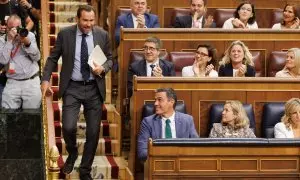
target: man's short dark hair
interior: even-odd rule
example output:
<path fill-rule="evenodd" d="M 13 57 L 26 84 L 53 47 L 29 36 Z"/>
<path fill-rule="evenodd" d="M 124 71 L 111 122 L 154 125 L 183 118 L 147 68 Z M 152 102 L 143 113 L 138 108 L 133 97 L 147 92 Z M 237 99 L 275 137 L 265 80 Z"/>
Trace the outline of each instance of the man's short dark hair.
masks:
<path fill-rule="evenodd" d="M 173 99 L 174 101 L 174 103 L 173 108 L 175 109 L 177 102 L 177 96 L 175 91 L 173 90 L 175 89 L 169 88 L 160 88 L 156 89 L 155 93 L 166 92 L 166 95 L 168 99 L 169 100 Z"/>
<path fill-rule="evenodd" d="M 162 43 L 160 39 L 156 37 L 149 37 L 144 41 L 146 42 L 150 42 L 154 43 L 157 49 L 160 49 L 162 47 Z"/>
<path fill-rule="evenodd" d="M 207 0 L 203 0 L 204 6 L 208 5 L 207 4 Z M 190 4 L 192 4 L 192 1 L 194 0 L 190 0 Z"/>
<path fill-rule="evenodd" d="M 88 5 L 80 5 L 77 11 L 77 18 L 80 18 L 81 16 L 81 12 L 83 11 L 90 12 L 93 11 L 96 15 L 96 12 L 94 8 L 92 6 Z"/>

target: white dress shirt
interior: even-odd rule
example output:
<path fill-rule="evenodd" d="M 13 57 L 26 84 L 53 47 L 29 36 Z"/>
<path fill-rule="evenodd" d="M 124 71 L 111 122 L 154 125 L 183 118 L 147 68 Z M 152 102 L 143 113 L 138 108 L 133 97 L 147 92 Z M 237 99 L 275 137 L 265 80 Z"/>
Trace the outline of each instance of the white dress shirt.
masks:
<path fill-rule="evenodd" d="M 134 26 L 134 28 L 137 28 L 138 24 L 137 19 L 137 17 L 132 14 L 131 13 L 132 17 Z"/>
<path fill-rule="evenodd" d="M 172 138 L 176 138 L 176 132 L 175 117 L 175 110 L 174 113 L 169 117 L 168 118 L 162 117 L 162 138 L 165 138 L 166 120 L 168 119 L 170 120 L 170 124 L 172 136 Z"/>
<path fill-rule="evenodd" d="M 197 20 L 197 21 L 199 25 L 198 28 L 201 29 L 202 27 L 203 16 L 200 16 L 202 17 Z M 194 22 L 192 19 L 192 27 L 195 27 Z M 192 16 L 192 18 L 193 18 L 193 17 Z"/>

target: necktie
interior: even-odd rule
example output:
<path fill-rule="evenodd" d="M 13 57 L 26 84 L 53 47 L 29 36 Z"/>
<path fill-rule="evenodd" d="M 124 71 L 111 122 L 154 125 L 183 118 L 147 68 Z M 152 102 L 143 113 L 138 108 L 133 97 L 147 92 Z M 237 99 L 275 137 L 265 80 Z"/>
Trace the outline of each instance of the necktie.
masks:
<path fill-rule="evenodd" d="M 82 76 L 84 80 L 88 80 L 90 76 L 90 69 L 88 63 L 88 48 L 87 44 L 86 39 L 87 34 L 82 34 L 81 51 L 81 57 L 80 55 L 81 61 L 81 70 L 80 70 L 82 74 Z"/>
<path fill-rule="evenodd" d="M 165 134 L 165 138 L 172 138 L 172 134 L 170 125 L 171 121 L 168 119 L 166 121 Z"/>
<path fill-rule="evenodd" d="M 151 69 L 151 76 L 154 76 L 153 71 L 153 70 L 155 66 L 155 64 L 152 64 L 150 65 Z"/>

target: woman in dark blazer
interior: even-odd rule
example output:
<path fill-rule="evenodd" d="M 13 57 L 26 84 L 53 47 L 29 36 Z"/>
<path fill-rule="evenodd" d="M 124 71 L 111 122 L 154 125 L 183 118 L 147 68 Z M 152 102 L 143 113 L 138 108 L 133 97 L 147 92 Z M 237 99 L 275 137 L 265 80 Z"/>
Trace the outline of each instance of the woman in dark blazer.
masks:
<path fill-rule="evenodd" d="M 255 71 L 254 64 L 252 58 L 253 58 L 248 48 L 243 42 L 239 41 L 234 41 L 225 52 L 225 54 L 219 64 L 220 64 L 219 72 L 218 73 L 219 77 L 225 77 L 223 76 L 232 77 L 255 77 Z"/>

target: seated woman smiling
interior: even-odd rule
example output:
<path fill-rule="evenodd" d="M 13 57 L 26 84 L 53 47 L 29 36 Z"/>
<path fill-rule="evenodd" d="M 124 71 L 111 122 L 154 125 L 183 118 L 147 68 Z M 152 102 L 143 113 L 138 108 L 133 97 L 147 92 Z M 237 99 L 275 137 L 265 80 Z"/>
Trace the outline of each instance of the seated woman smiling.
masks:
<path fill-rule="evenodd" d="M 300 16 L 300 12 L 299 5 L 297 4 L 293 4 L 289 3 L 284 7 L 283 14 L 283 18 L 281 22 L 282 23 L 277 23 L 273 25 L 272 29 L 299 29 L 300 23 L 300 19 L 299 21 Z"/>
<path fill-rule="evenodd" d="M 298 48 L 292 48 L 288 50 L 286 58 L 286 62 L 284 68 L 276 73 L 275 77 L 280 77 L 295 78 L 299 78 L 300 76 L 300 49 Z"/>
<path fill-rule="evenodd" d="M 237 7 L 234 13 L 234 17 L 229 19 L 225 21 L 222 28 L 225 29 L 232 29 L 236 28 L 241 29 L 258 29 L 258 26 L 255 19 L 255 13 L 254 4 L 250 3 L 252 2 L 244 1 Z"/>
<path fill-rule="evenodd" d="M 193 76 L 196 77 L 218 77 L 218 72 L 214 70 L 215 65 L 216 61 L 216 49 L 209 45 L 198 45 L 195 56 L 195 60 L 192 66 L 187 66 L 182 69 L 182 76 L 185 77 Z"/>
<path fill-rule="evenodd" d="M 227 49 L 224 56 L 220 62 L 218 63 L 220 64 L 219 71 L 218 73 L 219 77 L 225 77 L 223 76 L 230 77 L 255 77 L 255 71 L 253 59 L 252 55 L 248 48 L 243 42 L 238 40 L 231 43 L 231 44 Z"/>
<path fill-rule="evenodd" d="M 275 138 L 300 138 L 300 99 L 298 98 L 293 98 L 286 102 L 285 107 L 285 113 L 281 119 L 281 122 L 277 123 L 274 128 L 274 134 Z"/>
<path fill-rule="evenodd" d="M 221 123 L 214 123 L 209 136 L 211 138 L 254 138 L 256 137 L 254 133 L 249 127 L 249 120 L 241 102 L 239 101 L 226 101 L 224 107 L 222 114 L 222 119 Z"/>

